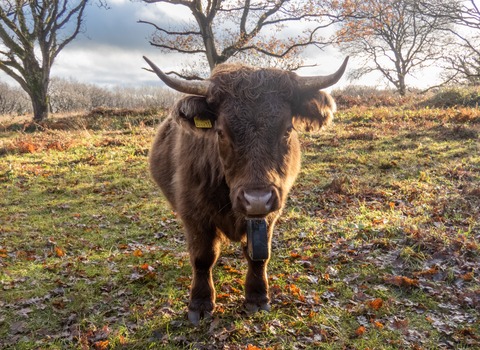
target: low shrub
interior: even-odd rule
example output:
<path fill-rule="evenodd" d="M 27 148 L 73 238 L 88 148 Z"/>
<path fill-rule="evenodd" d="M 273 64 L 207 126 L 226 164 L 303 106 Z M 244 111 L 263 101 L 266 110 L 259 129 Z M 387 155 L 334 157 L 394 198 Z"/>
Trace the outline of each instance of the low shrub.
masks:
<path fill-rule="evenodd" d="M 428 106 L 438 108 L 465 107 L 478 108 L 480 101 L 480 87 L 449 87 L 441 90 L 431 97 L 422 103 L 421 106 Z"/>
<path fill-rule="evenodd" d="M 352 85 L 339 89 L 334 89 L 331 93 L 337 104 L 337 108 L 340 110 L 344 110 L 356 107 L 399 107 L 410 108 L 425 100 L 425 96 L 415 91 L 405 96 L 402 96 L 397 93 L 395 89 L 377 89 L 376 87 L 356 85 Z"/>

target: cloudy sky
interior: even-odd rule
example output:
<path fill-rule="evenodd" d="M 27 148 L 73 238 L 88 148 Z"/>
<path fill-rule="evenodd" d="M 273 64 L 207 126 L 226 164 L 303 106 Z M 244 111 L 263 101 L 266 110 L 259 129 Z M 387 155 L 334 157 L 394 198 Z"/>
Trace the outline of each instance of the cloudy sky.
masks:
<path fill-rule="evenodd" d="M 165 55 L 149 44 L 148 38 L 153 31 L 150 25 L 136 23 L 140 19 L 154 22 L 173 23 L 179 20 L 178 14 L 183 11 L 185 15 L 189 15 L 180 7 L 167 4 L 146 4 L 124 0 L 108 0 L 110 9 L 99 8 L 94 3 L 87 7 L 84 22 L 84 33 L 78 35 L 75 41 L 68 45 L 59 55 L 52 70 L 52 76 L 71 77 L 82 82 L 88 82 L 103 85 L 136 85 L 157 83 L 158 79 L 153 74 L 141 69 L 145 64 L 142 55 L 146 56 L 157 62 L 159 66 L 170 69 L 174 67 L 173 63 L 183 59 L 180 55 L 176 54 Z"/>
<path fill-rule="evenodd" d="M 185 7 L 162 3 L 146 4 L 139 1 L 121 0 L 108 0 L 110 9 L 99 8 L 95 3 L 87 6 L 82 33 L 59 54 L 52 69 L 51 76 L 55 77 L 72 78 L 80 82 L 93 83 L 103 86 L 128 85 L 138 86 L 144 84 L 162 84 L 153 74 L 141 69 L 147 65 L 142 58 L 144 54 L 165 71 L 174 70 L 180 70 L 181 64 L 191 56 L 177 53 L 165 54 L 149 44 L 148 38 L 153 31 L 153 27 L 149 25 L 136 23 L 139 19 L 165 25 L 174 25 L 191 18 L 191 14 Z M 317 48 L 309 48 L 306 52 L 307 64 L 318 64 L 317 67 L 303 69 L 297 72 L 304 75 L 330 74 L 339 67 L 344 57 L 333 49 L 321 50 Z M 0 70 L 0 80 L 16 85 L 16 83 Z M 370 77 L 361 83 L 368 85 L 378 84 L 375 78 Z M 347 81 L 344 77 L 338 86 L 347 85 Z M 350 67 L 355 62 L 351 60 Z"/>

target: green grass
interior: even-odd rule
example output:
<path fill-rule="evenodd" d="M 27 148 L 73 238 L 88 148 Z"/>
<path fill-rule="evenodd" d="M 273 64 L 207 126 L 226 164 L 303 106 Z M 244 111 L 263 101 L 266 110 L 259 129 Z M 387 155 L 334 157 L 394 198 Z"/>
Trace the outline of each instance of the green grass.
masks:
<path fill-rule="evenodd" d="M 213 273 L 218 296 L 214 320 L 192 328 L 185 317 L 191 273 L 181 224 L 149 177 L 146 156 L 155 128 L 141 124 L 118 125 L 107 130 L 44 131 L 27 134 L 9 131 L 0 134 L 0 347 L 11 349 L 159 348 L 278 349 L 471 349 L 479 347 L 479 311 L 480 157 L 477 124 L 456 124 L 448 121 L 407 115 L 389 121 L 384 110 L 360 115 L 348 111 L 337 116 L 336 124 L 319 134 L 302 134 L 303 167 L 276 228 L 269 270 L 272 312 L 248 316 L 242 307 L 246 263 L 237 244 L 226 245 Z M 56 141 L 61 147 L 51 146 Z"/>

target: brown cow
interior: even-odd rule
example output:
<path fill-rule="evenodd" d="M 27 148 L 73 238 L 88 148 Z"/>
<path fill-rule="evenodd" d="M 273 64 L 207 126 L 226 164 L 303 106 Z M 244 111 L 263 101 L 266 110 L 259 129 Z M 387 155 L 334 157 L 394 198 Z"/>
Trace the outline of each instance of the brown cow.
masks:
<path fill-rule="evenodd" d="M 202 317 L 210 318 L 215 306 L 215 292 L 212 277 L 212 268 L 220 254 L 221 242 L 226 239 L 236 242 L 241 242 L 248 267 L 245 285 L 245 307 L 251 312 L 270 309 L 266 268 L 268 260 L 253 261 L 246 252 L 246 218 L 260 218 L 266 221 L 269 253 L 274 225 L 284 205 L 289 191 L 295 180 L 300 169 L 300 147 L 295 125 L 303 124 L 310 128 L 321 128 L 332 120 L 335 104 L 330 95 L 318 90 L 335 84 L 344 73 L 348 57 L 338 71 L 332 75 L 320 77 L 299 77 L 296 73 L 272 69 L 258 69 L 242 65 L 224 64 L 217 67 L 207 81 L 185 81 L 167 76 L 149 60 L 144 57 L 155 72 L 168 86 L 187 94 L 176 103 L 170 116 L 160 125 L 152 146 L 149 159 L 152 176 L 184 223 L 193 277 L 190 295 L 188 318 L 196 326 Z"/>

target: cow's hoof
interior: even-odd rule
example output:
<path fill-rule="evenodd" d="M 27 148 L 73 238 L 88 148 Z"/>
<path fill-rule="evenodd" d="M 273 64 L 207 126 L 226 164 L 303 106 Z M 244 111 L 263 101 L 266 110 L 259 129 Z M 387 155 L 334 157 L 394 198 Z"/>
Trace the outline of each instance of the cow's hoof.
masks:
<path fill-rule="evenodd" d="M 259 309 L 257 304 L 247 303 L 246 302 L 245 307 L 246 311 L 250 314 L 254 314 L 254 313 L 258 312 Z"/>
<path fill-rule="evenodd" d="M 212 319 L 212 313 L 210 312 L 205 312 L 204 317 L 205 320 L 210 322 Z"/>
<path fill-rule="evenodd" d="M 267 312 L 267 313 L 271 311 L 271 305 L 267 303 L 264 303 L 260 305 L 260 310 L 263 311 Z"/>
<path fill-rule="evenodd" d="M 199 311 L 188 311 L 188 318 L 191 323 L 195 326 L 199 325 L 200 317 L 201 316 Z"/>
<path fill-rule="evenodd" d="M 246 310 L 249 314 L 253 314 L 259 311 L 270 312 L 271 308 L 270 304 L 266 303 L 259 304 L 261 305 L 259 306 L 258 304 L 250 303 L 246 303 L 245 306 Z"/>
<path fill-rule="evenodd" d="M 212 319 L 212 313 L 210 312 L 206 312 L 202 313 L 199 311 L 188 311 L 188 318 L 191 323 L 195 326 L 197 326 L 199 323 L 201 318 L 204 318 L 204 320 L 209 321 L 213 320 Z"/>

